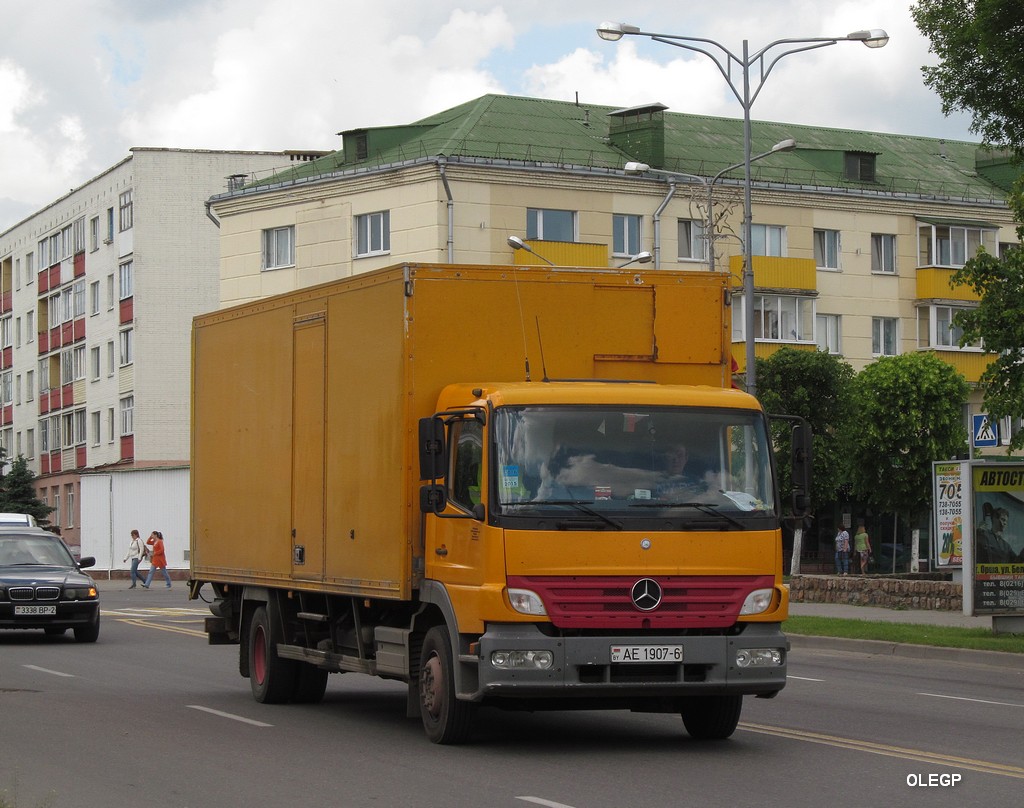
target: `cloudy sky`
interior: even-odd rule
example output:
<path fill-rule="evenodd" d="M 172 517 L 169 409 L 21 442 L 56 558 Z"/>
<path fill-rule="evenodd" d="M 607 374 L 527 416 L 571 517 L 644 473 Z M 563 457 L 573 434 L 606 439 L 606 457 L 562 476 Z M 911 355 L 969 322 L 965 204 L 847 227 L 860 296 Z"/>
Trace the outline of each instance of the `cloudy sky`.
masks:
<path fill-rule="evenodd" d="M 753 118 L 974 141 L 965 116 L 943 117 L 938 99 L 922 84 L 920 67 L 933 61 L 909 14 L 910 0 L 720 0 L 710 3 L 633 0 L 373 0 L 0 0 L 5 46 L 0 52 L 0 232 L 124 158 L 131 146 L 266 150 L 338 148 L 340 131 L 356 127 L 406 123 L 489 92 L 623 106 L 658 101 L 676 111 L 740 118 L 742 110 L 709 58 L 638 36 L 605 43 L 594 32 L 601 20 L 626 21 L 648 31 L 714 39 L 738 54 L 746 37 L 752 52 L 779 38 L 834 37 L 864 28 L 884 28 L 892 41 L 879 51 L 850 42 L 788 57 L 776 66 L 753 108 Z"/>

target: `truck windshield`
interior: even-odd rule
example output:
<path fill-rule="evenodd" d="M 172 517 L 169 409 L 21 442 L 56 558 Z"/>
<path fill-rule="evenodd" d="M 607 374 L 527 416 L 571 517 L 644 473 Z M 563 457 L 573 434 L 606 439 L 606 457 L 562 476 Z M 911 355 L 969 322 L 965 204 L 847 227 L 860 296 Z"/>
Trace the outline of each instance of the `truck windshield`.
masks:
<path fill-rule="evenodd" d="M 776 515 L 776 501 L 765 421 L 761 412 L 695 408 L 666 408 L 541 406 L 498 408 L 494 418 L 496 497 L 498 514 L 594 518 L 594 510 L 604 519 L 610 514 L 642 518 L 673 512 L 704 521 L 714 518 L 741 528 L 748 524 L 746 517 Z"/>

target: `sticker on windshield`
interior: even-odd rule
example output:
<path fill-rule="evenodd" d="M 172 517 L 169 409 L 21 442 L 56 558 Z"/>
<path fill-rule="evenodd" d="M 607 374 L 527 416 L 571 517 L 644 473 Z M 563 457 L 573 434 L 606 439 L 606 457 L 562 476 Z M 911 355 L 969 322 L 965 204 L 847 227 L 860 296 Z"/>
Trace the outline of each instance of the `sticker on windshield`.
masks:
<path fill-rule="evenodd" d="M 652 493 L 650 489 L 635 489 L 633 497 L 636 500 L 650 500 L 652 497 Z"/>
<path fill-rule="evenodd" d="M 760 510 L 764 510 L 764 503 L 746 492 L 736 491 L 722 491 L 722 493 L 735 504 L 740 509 L 745 511 Z"/>
<path fill-rule="evenodd" d="M 594 486 L 594 501 L 611 500 L 612 498 L 612 486 Z"/>
<path fill-rule="evenodd" d="M 508 490 L 520 488 L 520 469 L 518 465 L 505 465 L 501 467 L 501 487 Z"/>

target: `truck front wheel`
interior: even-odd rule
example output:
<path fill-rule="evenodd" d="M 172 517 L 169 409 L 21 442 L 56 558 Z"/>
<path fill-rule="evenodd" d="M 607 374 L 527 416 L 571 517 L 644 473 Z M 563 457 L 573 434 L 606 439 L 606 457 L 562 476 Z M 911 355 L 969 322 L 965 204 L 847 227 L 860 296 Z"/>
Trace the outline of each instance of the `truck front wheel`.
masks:
<path fill-rule="evenodd" d="M 289 701 L 296 687 L 298 673 L 296 661 L 281 659 L 277 654 L 276 648 L 279 641 L 266 607 L 261 605 L 254 611 L 250 625 L 248 649 L 249 653 L 249 677 L 253 696 L 259 703 L 284 703 Z"/>
<path fill-rule="evenodd" d="M 456 699 L 453 647 L 445 626 L 433 626 L 425 635 L 421 651 L 419 675 L 419 694 L 421 718 L 429 741 L 440 744 L 459 744 L 467 740 L 470 733 L 473 704 Z"/>
<path fill-rule="evenodd" d="M 692 697 L 687 699 L 681 711 L 683 723 L 689 735 L 696 740 L 719 740 L 728 738 L 734 733 L 739 721 L 742 705 L 742 695 L 716 696 Z"/>

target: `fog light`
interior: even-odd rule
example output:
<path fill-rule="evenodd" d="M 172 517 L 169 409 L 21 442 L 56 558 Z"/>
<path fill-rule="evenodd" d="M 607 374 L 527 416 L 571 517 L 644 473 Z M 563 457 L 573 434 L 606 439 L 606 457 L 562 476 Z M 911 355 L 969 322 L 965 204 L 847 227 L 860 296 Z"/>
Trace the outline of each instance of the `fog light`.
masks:
<path fill-rule="evenodd" d="M 770 648 L 740 649 L 736 655 L 736 665 L 741 668 L 758 667 L 780 667 L 784 661 L 784 655 L 782 649 Z"/>
<path fill-rule="evenodd" d="M 760 589 L 752 592 L 747 596 L 741 608 L 740 615 L 750 615 L 763 613 L 769 608 L 772 602 L 774 593 L 773 589 Z"/>
<path fill-rule="evenodd" d="M 494 667 L 502 669 L 535 669 L 546 670 L 552 668 L 554 660 L 552 652 L 545 650 L 499 650 L 491 653 L 491 663 Z"/>

